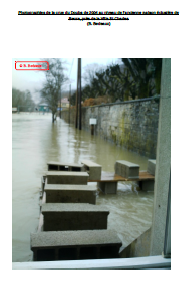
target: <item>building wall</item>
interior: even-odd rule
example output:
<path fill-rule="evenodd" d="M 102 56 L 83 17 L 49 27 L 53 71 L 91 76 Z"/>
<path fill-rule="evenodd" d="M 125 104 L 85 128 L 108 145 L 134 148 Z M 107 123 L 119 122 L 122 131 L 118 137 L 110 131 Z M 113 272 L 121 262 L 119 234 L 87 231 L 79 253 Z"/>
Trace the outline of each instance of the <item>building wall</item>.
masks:
<path fill-rule="evenodd" d="M 97 106 L 89 107 L 82 107 L 82 130 L 91 131 L 91 128 L 89 124 L 89 118 L 97 118 L 97 125 L 95 125 L 94 134 L 98 135 L 106 140 L 114 143 L 117 145 L 132 151 L 136 152 L 141 155 L 146 156 L 150 158 L 156 158 L 157 135 L 158 133 L 159 106 L 157 102 L 155 102 L 153 98 L 149 98 L 151 99 L 146 99 L 115 104 L 109 104 Z M 75 109 L 70 109 L 70 123 L 75 125 Z M 67 122 L 69 122 L 69 115 L 68 111 L 66 112 L 62 112 L 62 118 Z"/>

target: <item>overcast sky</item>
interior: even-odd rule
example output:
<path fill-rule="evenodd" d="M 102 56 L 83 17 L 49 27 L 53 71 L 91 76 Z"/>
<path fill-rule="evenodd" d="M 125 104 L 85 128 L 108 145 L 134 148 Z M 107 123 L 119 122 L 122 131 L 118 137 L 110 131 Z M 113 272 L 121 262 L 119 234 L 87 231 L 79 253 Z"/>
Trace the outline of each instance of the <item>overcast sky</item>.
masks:
<path fill-rule="evenodd" d="M 44 72 L 42 71 L 19 71 L 15 70 L 15 61 L 38 61 L 42 59 L 38 58 L 13 58 L 12 61 L 12 87 L 14 87 L 18 89 L 23 91 L 27 89 L 30 90 L 31 93 L 35 102 L 39 102 L 39 94 L 35 90 L 41 88 L 42 84 L 45 79 Z M 77 58 L 65 58 L 61 60 L 67 61 L 66 62 L 66 69 L 65 74 L 70 78 L 71 84 L 71 88 L 74 89 L 76 88 L 77 78 Z M 92 64 L 96 63 L 102 66 L 110 65 L 110 64 L 119 62 L 118 58 L 82 58 L 82 75 L 84 74 L 85 68 L 88 64 Z M 69 89 L 69 85 L 65 85 L 67 86 L 63 86 L 63 90 L 67 90 Z M 82 82 L 82 87 L 83 85 L 83 80 Z"/>

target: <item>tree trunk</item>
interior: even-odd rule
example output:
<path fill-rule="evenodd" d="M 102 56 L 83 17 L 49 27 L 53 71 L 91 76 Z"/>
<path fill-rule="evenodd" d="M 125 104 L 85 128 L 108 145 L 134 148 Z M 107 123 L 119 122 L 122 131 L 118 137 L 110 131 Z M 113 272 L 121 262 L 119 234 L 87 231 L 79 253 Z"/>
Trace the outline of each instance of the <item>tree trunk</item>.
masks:
<path fill-rule="evenodd" d="M 56 121 L 57 115 L 56 111 L 52 111 L 52 123 L 54 123 Z"/>
<path fill-rule="evenodd" d="M 53 124 L 55 120 L 54 116 L 54 113 L 52 111 L 52 122 Z"/>

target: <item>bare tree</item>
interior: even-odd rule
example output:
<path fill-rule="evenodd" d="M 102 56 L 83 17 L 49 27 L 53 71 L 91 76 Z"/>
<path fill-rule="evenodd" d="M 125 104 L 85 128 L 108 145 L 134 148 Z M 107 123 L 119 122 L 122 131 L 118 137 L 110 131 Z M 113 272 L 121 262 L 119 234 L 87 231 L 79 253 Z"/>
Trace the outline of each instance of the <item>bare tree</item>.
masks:
<path fill-rule="evenodd" d="M 105 68 L 105 66 L 101 64 L 95 63 L 90 63 L 92 64 L 87 64 L 87 65 L 83 67 L 83 74 L 82 76 L 83 80 L 83 84 L 86 85 L 87 85 L 87 84 L 91 86 L 93 80 L 96 75 L 97 74 L 95 73 L 101 69 Z"/>
<path fill-rule="evenodd" d="M 21 91 L 13 87 L 12 90 L 12 107 L 16 107 L 20 110 L 18 111 L 25 111 L 29 109 L 30 110 L 34 110 L 35 103 L 34 103 L 32 99 L 32 95 L 29 90 Z"/>
<path fill-rule="evenodd" d="M 43 85 L 42 89 L 40 90 L 41 96 L 41 97 L 48 105 L 48 106 L 52 113 L 52 120 L 53 124 L 56 119 L 56 115 L 58 106 L 58 102 L 60 99 L 61 93 L 61 89 L 62 85 L 69 79 L 64 75 L 64 63 L 61 59 L 57 58 L 54 58 L 50 59 L 44 59 L 49 62 L 49 70 L 45 71 L 45 76 L 46 80 Z"/>

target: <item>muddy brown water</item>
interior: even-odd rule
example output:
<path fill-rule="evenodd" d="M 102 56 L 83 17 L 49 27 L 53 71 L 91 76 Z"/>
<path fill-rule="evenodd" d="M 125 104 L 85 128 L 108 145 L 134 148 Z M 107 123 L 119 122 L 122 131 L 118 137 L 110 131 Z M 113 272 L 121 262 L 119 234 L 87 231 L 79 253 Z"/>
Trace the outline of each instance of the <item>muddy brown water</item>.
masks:
<path fill-rule="evenodd" d="M 37 113 L 12 114 L 12 262 L 28 261 L 32 261 L 32 252 L 30 249 L 30 233 L 37 231 L 39 219 L 39 192 L 41 185 L 41 178 L 43 171 L 47 169 L 47 161 L 69 162 L 80 163 L 81 160 L 88 159 L 102 165 L 103 171 L 114 172 L 114 164 L 116 160 L 125 160 L 136 163 L 140 165 L 140 170 L 146 170 L 148 158 L 140 156 L 136 154 L 120 148 L 96 136 L 91 136 L 90 132 L 80 131 L 74 128 L 74 126 L 66 123 L 58 118 L 56 124 L 52 124 L 50 114 L 40 115 Z M 152 220 L 153 202 L 154 192 L 149 192 L 137 191 L 137 182 L 131 182 L 125 183 L 121 181 L 118 185 L 118 191 L 116 195 L 105 195 L 99 192 L 97 196 L 97 204 L 106 206 L 110 212 L 108 219 L 108 228 L 116 230 L 118 235 L 122 241 L 122 249 L 151 226 Z M 96 185 L 96 183 L 88 183 L 92 185 Z"/>

